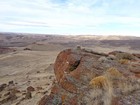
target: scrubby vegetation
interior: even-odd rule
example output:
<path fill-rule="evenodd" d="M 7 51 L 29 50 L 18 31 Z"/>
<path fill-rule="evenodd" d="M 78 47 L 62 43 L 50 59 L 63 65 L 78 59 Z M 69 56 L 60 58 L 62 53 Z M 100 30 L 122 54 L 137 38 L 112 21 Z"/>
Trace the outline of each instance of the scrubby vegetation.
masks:
<path fill-rule="evenodd" d="M 107 85 L 107 81 L 108 81 L 106 77 L 104 76 L 99 76 L 95 78 L 94 78 L 90 81 L 90 85 L 94 88 L 102 88 L 106 86 Z"/>
<path fill-rule="evenodd" d="M 131 54 L 127 53 L 117 53 L 116 57 L 120 60 L 121 59 L 133 60 L 134 58 L 135 57 Z"/>
<path fill-rule="evenodd" d="M 106 73 L 107 75 L 107 77 L 118 78 L 122 77 L 123 76 L 117 69 L 112 67 L 113 68 L 109 68 Z"/>
<path fill-rule="evenodd" d="M 38 104 L 41 105 L 46 105 L 46 103 L 50 105 L 55 101 L 55 102 L 68 105 L 121 105 L 139 105 L 140 101 L 139 98 L 135 99 L 134 97 L 133 99 L 133 94 L 140 97 L 138 92 L 140 91 L 140 81 L 135 75 L 139 73 L 139 58 L 136 57 L 131 54 L 129 54 L 122 52 L 113 52 L 109 54 L 102 54 L 95 51 L 90 50 L 81 48 L 81 50 L 77 49 L 69 50 L 70 49 L 65 50 L 59 54 L 55 63 L 54 68 L 55 73 L 57 82 L 52 89 L 52 94 L 50 94 L 47 98 L 45 103 L 43 104 Z M 63 76 L 59 76 L 61 72 Z M 70 71 L 66 73 L 64 71 Z M 128 100 L 131 99 L 135 101 Z"/>
<path fill-rule="evenodd" d="M 89 84 L 92 89 L 92 92 L 95 92 L 93 93 L 91 93 L 94 98 L 100 97 L 96 103 L 95 105 L 99 105 L 100 102 L 104 103 L 102 104 L 105 105 L 111 105 L 112 99 L 112 97 L 116 97 L 117 96 L 116 94 L 122 93 L 123 95 L 128 94 L 140 88 L 140 84 L 137 80 L 130 78 L 125 78 L 122 73 L 120 73 L 117 69 L 112 67 L 113 68 L 109 68 L 104 75 L 96 77 L 91 80 Z M 118 91 L 120 93 L 115 93 Z"/>
<path fill-rule="evenodd" d="M 128 64 L 129 62 L 129 60 L 127 59 L 121 59 L 120 58 L 119 63 L 124 64 Z"/>

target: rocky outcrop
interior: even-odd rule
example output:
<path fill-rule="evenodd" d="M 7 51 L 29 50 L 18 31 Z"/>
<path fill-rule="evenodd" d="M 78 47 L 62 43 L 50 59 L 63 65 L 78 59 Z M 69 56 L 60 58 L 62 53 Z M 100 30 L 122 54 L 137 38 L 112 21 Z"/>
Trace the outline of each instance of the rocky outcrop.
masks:
<path fill-rule="evenodd" d="M 13 48 L 10 48 L 0 47 L 0 54 L 3 54 L 11 52 L 15 52 L 17 50 Z"/>
<path fill-rule="evenodd" d="M 30 86 L 28 88 L 27 86 L 27 91 L 30 92 L 35 91 L 34 87 Z"/>
<path fill-rule="evenodd" d="M 121 97 L 123 97 L 127 94 L 131 95 L 130 93 L 135 90 L 135 91 L 139 89 L 140 84 L 137 79 L 136 74 L 129 69 L 131 64 L 134 64 L 131 62 L 137 62 L 132 60 L 135 60 L 133 59 L 127 59 L 130 61 L 126 64 L 119 63 L 119 59 L 123 59 L 124 55 L 119 55 L 123 58 L 120 58 L 118 54 L 110 53 L 108 54 L 100 53 L 90 50 L 83 49 L 79 48 L 81 49 L 68 49 L 61 52 L 58 55 L 54 65 L 54 71 L 56 78 L 57 82 L 53 84 L 50 95 L 45 95 L 38 103 L 38 105 L 72 105 L 121 105 Z M 131 58 L 134 55 L 128 54 L 125 57 Z M 133 66 L 133 70 L 134 69 L 138 67 Z M 125 105 L 130 105 L 128 104 L 122 104 Z M 138 57 L 137 60 L 139 60 Z M 136 86 L 134 84 L 135 82 Z M 125 100 L 128 101 L 130 100 Z"/>
<path fill-rule="evenodd" d="M 0 87 L 0 93 L 2 91 L 6 88 L 7 84 L 1 84 Z"/>
<path fill-rule="evenodd" d="M 29 48 L 25 48 L 22 50 L 32 50 Z"/>
<path fill-rule="evenodd" d="M 140 54 L 138 54 L 134 53 L 133 55 L 139 58 L 140 58 Z"/>

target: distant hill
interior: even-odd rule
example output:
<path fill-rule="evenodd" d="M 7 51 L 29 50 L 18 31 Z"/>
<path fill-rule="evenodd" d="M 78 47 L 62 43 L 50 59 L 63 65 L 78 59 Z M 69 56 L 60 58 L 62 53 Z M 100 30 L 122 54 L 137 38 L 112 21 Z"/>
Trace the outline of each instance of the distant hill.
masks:
<path fill-rule="evenodd" d="M 16 33 L 0 33 L 0 46 L 5 47 L 25 47 L 34 43 L 47 44 L 53 44 L 53 46 L 55 45 L 67 47 L 73 47 L 77 45 L 80 45 L 86 47 L 97 46 L 104 47 L 108 47 L 112 46 L 115 47 L 126 46 L 132 49 L 139 50 L 140 50 L 140 46 L 139 48 L 140 42 L 140 37 L 131 36 L 107 35 L 109 36 L 97 35 L 62 35 L 40 34 Z"/>

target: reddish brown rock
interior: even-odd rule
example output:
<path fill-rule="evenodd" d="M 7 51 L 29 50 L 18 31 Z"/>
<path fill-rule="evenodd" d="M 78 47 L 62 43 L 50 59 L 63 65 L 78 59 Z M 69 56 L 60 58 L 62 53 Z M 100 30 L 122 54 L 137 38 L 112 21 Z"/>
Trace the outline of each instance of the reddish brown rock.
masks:
<path fill-rule="evenodd" d="M 78 102 L 78 98 L 76 96 L 72 97 L 69 101 L 70 104 L 71 102 L 71 105 L 79 105 Z"/>
<path fill-rule="evenodd" d="M 55 71 L 57 81 L 59 81 L 59 83 L 64 74 L 64 72 L 68 72 L 69 74 L 71 66 L 76 62 L 80 60 L 81 56 L 80 55 L 78 56 L 79 55 L 75 56 L 77 54 L 75 54 L 70 50 L 72 49 L 67 49 L 69 50 L 65 50 L 60 53 L 57 58 L 55 62 L 54 69 L 54 73 Z"/>
<path fill-rule="evenodd" d="M 140 73 L 140 69 L 131 69 L 130 71 L 136 74 L 139 73 Z"/>
<path fill-rule="evenodd" d="M 25 94 L 25 99 L 28 99 L 32 98 L 32 95 L 30 91 L 26 91 L 28 92 Z"/>
<path fill-rule="evenodd" d="M 134 75 L 137 77 L 140 78 L 140 73 L 138 73 Z"/>
<path fill-rule="evenodd" d="M 47 105 L 45 104 L 50 105 L 58 105 L 62 103 L 60 95 L 61 93 L 61 89 L 58 85 L 54 85 L 51 90 L 51 94 L 50 95 L 46 95 L 43 97 L 41 99 L 38 103 L 38 105 Z"/>
<path fill-rule="evenodd" d="M 104 54 L 96 52 L 89 50 L 88 51 L 80 49 L 68 49 L 63 51 L 58 55 L 54 65 L 54 71 L 57 82 L 54 82 L 50 95 L 46 95 L 39 101 L 38 105 L 91 105 L 95 103 L 93 102 L 99 101 L 96 103 L 103 104 L 104 104 L 103 99 L 107 97 L 103 96 L 106 95 L 106 91 L 101 89 L 99 93 L 96 93 L 97 92 L 92 90 L 95 90 L 90 88 L 89 83 L 93 78 L 98 76 L 105 75 L 107 69 L 114 67 L 115 68 L 126 77 L 123 78 L 125 78 L 123 82 L 128 80 L 126 79 L 135 75 L 134 73 L 130 72 L 129 68 L 128 70 L 128 65 L 123 65 L 119 63 L 116 59 L 110 59 L 107 54 Z M 118 97 L 122 97 L 123 96 L 120 90 L 116 90 L 116 88 L 118 88 L 121 78 L 119 79 L 120 78 L 113 80 L 112 85 L 113 90 L 116 97 L 112 99 L 114 100 L 108 99 L 111 101 L 111 105 L 122 105 L 119 103 L 121 99 L 118 99 Z M 99 59 L 103 56 L 106 60 L 102 63 Z M 136 70 L 138 66 L 131 68 Z M 117 53 L 123 53 L 121 52 L 114 52 Z M 111 53 L 114 55 L 116 54 Z M 101 91 L 102 94 L 100 94 Z"/>
<path fill-rule="evenodd" d="M 134 53 L 133 55 L 139 58 L 140 58 L 140 54 L 138 54 Z"/>
<path fill-rule="evenodd" d="M 122 105 L 119 103 L 120 99 L 118 98 L 113 98 L 111 102 L 111 105 Z"/>
<path fill-rule="evenodd" d="M 49 102 L 46 101 L 48 101 L 48 97 L 50 97 L 46 95 L 41 98 L 41 99 L 38 103 L 38 105 L 44 105 Z"/>
<path fill-rule="evenodd" d="M 7 84 L 1 84 L 0 87 L 0 93 L 2 91 L 6 88 Z"/>
<path fill-rule="evenodd" d="M 27 86 L 27 91 L 31 92 L 36 90 L 33 88 L 35 87 L 30 86 L 28 88 Z"/>
<path fill-rule="evenodd" d="M 76 81 L 90 82 L 86 80 L 90 80 L 93 76 L 100 74 L 102 73 L 100 72 L 96 72 L 98 73 L 92 72 L 94 71 L 94 67 L 93 69 L 94 64 L 92 64 L 95 62 L 95 67 L 96 66 L 96 62 L 95 61 L 98 59 L 98 57 L 100 56 L 96 55 L 92 57 L 93 54 L 84 52 L 84 51 L 75 50 L 67 49 L 69 50 L 65 50 L 60 53 L 57 58 L 54 65 L 54 70 L 56 77 L 57 80 L 59 84 L 61 84 L 62 87 L 70 92 L 72 92 L 76 93 L 78 90 L 77 91 Z M 97 59 L 92 59 L 93 57 Z M 77 85 L 79 84 L 78 82 Z M 91 71 L 92 69 L 93 71 Z M 85 78 L 86 76 L 86 79 Z"/>
<path fill-rule="evenodd" d="M 46 95 L 43 97 L 41 99 L 38 103 L 38 105 L 69 105 L 71 103 L 73 105 L 79 105 L 77 104 L 78 100 L 77 102 L 77 97 L 74 97 L 76 96 L 66 91 L 58 85 L 54 85 L 52 88 L 51 93 L 50 95 Z"/>

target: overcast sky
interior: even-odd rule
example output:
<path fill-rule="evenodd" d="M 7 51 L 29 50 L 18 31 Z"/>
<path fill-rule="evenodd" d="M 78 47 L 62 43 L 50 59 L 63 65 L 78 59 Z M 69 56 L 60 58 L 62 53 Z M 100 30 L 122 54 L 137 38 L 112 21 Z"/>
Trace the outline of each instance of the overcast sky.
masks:
<path fill-rule="evenodd" d="M 36 33 L 57 34 L 88 34 L 119 35 L 129 35 L 140 36 L 140 0 L 0 0 L 0 31 L 3 32 L 19 32 Z"/>

